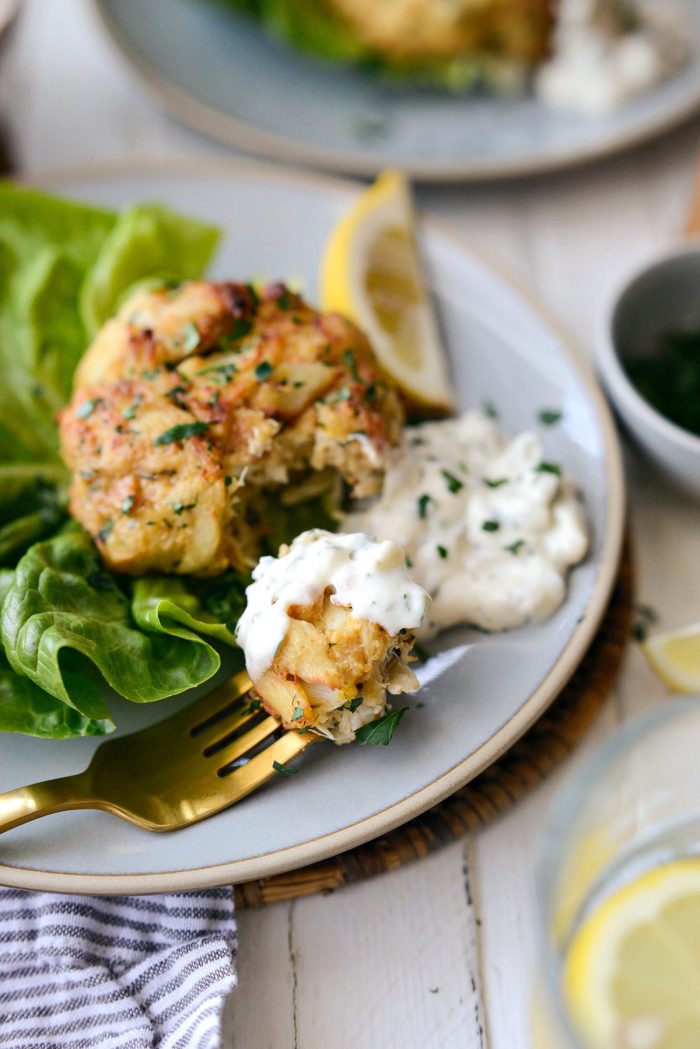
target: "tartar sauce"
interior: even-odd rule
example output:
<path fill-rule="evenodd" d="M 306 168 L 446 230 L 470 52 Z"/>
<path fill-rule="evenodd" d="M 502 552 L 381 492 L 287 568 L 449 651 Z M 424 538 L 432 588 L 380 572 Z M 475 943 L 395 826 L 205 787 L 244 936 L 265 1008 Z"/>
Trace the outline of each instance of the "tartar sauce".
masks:
<path fill-rule="evenodd" d="M 688 54 L 679 10 L 668 0 L 662 3 L 639 0 L 634 4 L 622 3 L 618 0 L 559 0 L 553 46 L 553 56 L 539 71 L 536 81 L 536 91 L 544 102 L 554 108 L 569 109 L 591 114 L 601 114 L 615 110 L 632 98 L 656 85 L 686 60 Z"/>
<path fill-rule="evenodd" d="M 367 509 L 344 516 L 342 529 L 369 533 L 380 539 L 388 537 L 404 549 L 410 576 L 429 592 L 433 600 L 417 636 L 425 638 L 458 623 L 469 623 L 488 630 L 501 630 L 548 618 L 564 600 L 566 570 L 585 556 L 588 540 L 584 513 L 573 482 L 562 474 L 558 464 L 546 461 L 539 436 L 528 431 L 511 440 L 482 412 L 470 412 L 454 419 L 407 428 L 403 447 L 391 453 L 381 496 Z"/>
<path fill-rule="evenodd" d="M 246 589 L 247 605 L 237 625 L 237 640 L 244 652 L 248 673 L 254 683 L 268 670 L 289 627 L 291 606 L 312 604 L 330 587 L 333 591 L 331 603 L 350 608 L 354 616 L 380 625 L 391 635 L 420 626 L 431 600 L 424 589 L 409 577 L 403 551 L 388 539 L 378 541 L 365 534 L 335 534 L 319 529 L 304 532 L 296 537 L 289 547 L 281 549 L 279 557 L 263 556 L 253 571 L 253 583 Z"/>

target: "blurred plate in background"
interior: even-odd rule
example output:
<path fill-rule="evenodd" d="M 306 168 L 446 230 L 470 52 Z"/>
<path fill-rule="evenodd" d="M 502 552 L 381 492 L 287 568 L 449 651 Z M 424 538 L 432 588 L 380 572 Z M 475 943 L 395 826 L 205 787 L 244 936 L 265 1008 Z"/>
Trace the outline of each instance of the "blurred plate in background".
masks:
<path fill-rule="evenodd" d="M 533 98 L 464 97 L 436 91 L 387 87 L 362 70 L 330 67 L 268 39 L 259 25 L 250 19 L 201 0 L 94 0 L 108 31 L 146 87 L 168 111 L 194 128 L 239 149 L 303 165 L 371 176 L 383 167 L 398 166 L 418 180 L 469 180 L 517 176 L 571 166 L 630 147 L 673 127 L 700 107 L 700 3 L 686 5 L 693 51 L 690 63 L 664 83 L 610 115 L 594 117 L 549 110 Z"/>

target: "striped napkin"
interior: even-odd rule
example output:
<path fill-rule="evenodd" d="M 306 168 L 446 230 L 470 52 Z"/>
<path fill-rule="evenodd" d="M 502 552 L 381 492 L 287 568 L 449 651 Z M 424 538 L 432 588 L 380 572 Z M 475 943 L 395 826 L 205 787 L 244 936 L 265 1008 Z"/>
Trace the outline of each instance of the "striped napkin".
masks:
<path fill-rule="evenodd" d="M 5 1049 L 217 1049 L 220 1044 L 220 1020 L 225 997 L 235 985 L 236 929 L 231 888 L 140 897 L 87 897 L 0 889 L 0 1048 Z"/>

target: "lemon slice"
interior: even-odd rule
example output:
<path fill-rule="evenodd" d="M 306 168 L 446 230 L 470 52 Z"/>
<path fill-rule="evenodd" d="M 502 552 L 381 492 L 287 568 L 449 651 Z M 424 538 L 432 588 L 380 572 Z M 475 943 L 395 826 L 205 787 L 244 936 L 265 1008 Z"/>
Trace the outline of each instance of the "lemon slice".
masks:
<path fill-rule="evenodd" d="M 670 689 L 681 692 L 700 692 L 700 622 L 685 628 L 656 635 L 643 643 L 642 650 L 650 667 Z"/>
<path fill-rule="evenodd" d="M 600 1049 L 693 1049 L 700 1044 L 700 858 L 674 861 L 648 872 L 614 893 L 597 908 L 576 933 L 565 961 L 564 990 L 574 1021 L 588 1045 Z"/>
<path fill-rule="evenodd" d="M 433 311 L 423 284 L 414 235 L 413 212 L 409 188 L 402 173 L 390 170 L 381 173 L 373 185 L 366 190 L 333 230 L 325 251 L 321 271 L 321 301 L 323 309 L 340 312 L 354 321 L 367 334 L 382 368 L 396 382 L 413 405 L 424 412 L 447 413 L 454 407 L 446 360 Z"/>

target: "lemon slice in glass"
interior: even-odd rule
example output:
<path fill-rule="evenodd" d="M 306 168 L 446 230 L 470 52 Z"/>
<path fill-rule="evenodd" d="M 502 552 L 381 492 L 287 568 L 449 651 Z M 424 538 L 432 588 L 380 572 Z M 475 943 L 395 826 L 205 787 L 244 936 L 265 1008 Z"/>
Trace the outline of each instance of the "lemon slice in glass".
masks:
<path fill-rule="evenodd" d="M 569 1008 L 586 1045 L 599 1049 L 696 1049 L 700 1044 L 700 858 L 678 860 L 653 869 L 612 894 L 586 919 L 574 937 L 565 960 L 564 989 Z"/>
<path fill-rule="evenodd" d="M 668 687 L 676 691 L 693 693 L 700 692 L 700 622 L 685 628 L 660 634 L 646 640 L 641 647 L 649 666 Z M 700 1047 L 700 1031 L 697 1043 Z"/>
<path fill-rule="evenodd" d="M 321 305 L 324 310 L 336 311 L 350 318 L 367 334 L 382 368 L 395 381 L 414 408 L 425 413 L 445 414 L 454 408 L 446 360 L 437 325 L 423 282 L 415 240 L 412 202 L 407 182 L 401 172 L 389 170 L 380 174 L 375 183 L 362 194 L 333 230 L 325 251 L 321 269 Z"/>

